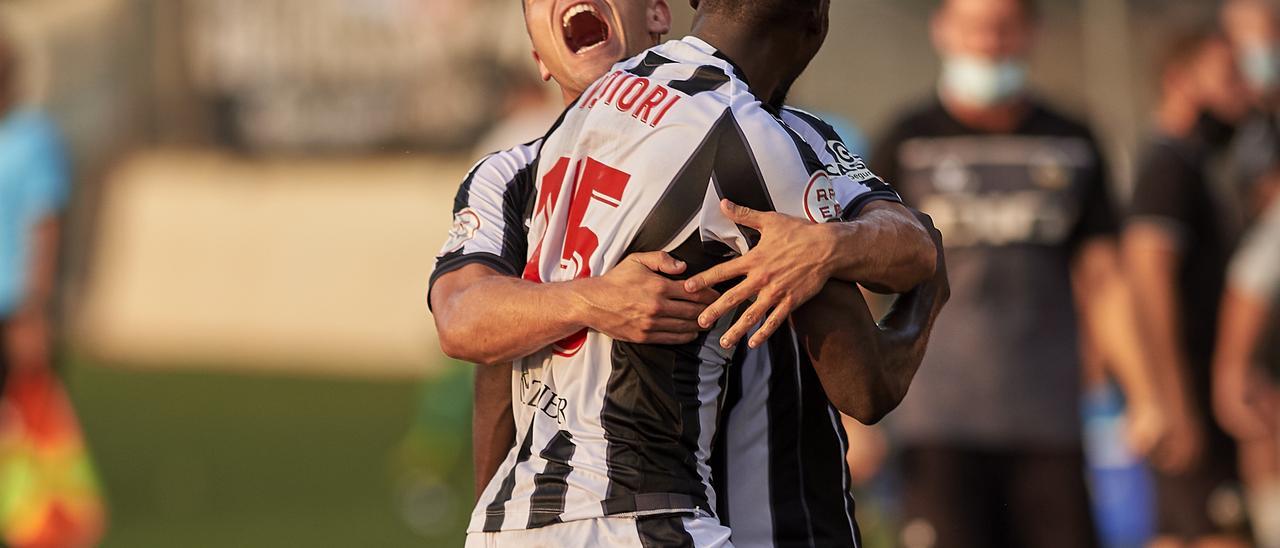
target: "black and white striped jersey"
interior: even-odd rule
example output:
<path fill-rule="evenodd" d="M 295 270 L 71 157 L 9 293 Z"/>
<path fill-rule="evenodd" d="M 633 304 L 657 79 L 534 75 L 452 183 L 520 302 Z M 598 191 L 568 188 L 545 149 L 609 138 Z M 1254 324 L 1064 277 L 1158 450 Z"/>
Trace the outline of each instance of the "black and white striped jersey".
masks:
<path fill-rule="evenodd" d="M 720 424 L 712 459 L 713 477 L 717 495 L 717 512 L 723 524 L 731 527 L 734 544 L 741 548 L 793 546 L 856 547 L 861 544 L 845 455 L 849 444 L 837 409 L 831 404 L 806 353 L 799 346 L 796 333 L 789 322 L 758 349 L 740 347 L 729 370 Z M 831 173 L 844 172 L 865 182 L 872 191 L 869 195 L 897 201 L 897 195 L 866 168 L 861 159 L 850 153 L 834 129 L 816 116 L 788 107 L 781 112 L 781 119 L 811 145 Z"/>
<path fill-rule="evenodd" d="M 432 278 L 472 262 L 483 262 L 501 272 L 515 274 L 528 247 L 535 248 L 524 274 L 531 279 L 554 281 L 601 274 L 629 252 L 667 248 L 699 268 L 746 249 L 754 235 L 720 217 L 716 203 L 721 195 L 760 209 L 774 209 L 820 221 L 852 216 L 866 201 L 898 197 L 846 150 L 828 126 L 800 111 L 781 112 L 793 132 L 753 101 L 731 64 L 703 42 L 693 38 L 664 45 L 618 66 L 568 110 L 548 142 L 562 152 L 545 149 L 536 163 L 540 141 L 489 156 L 472 170 L 456 197 L 454 225 Z M 482 498 L 470 526 L 473 531 L 524 528 L 589 517 L 689 511 L 712 512 L 717 490 L 708 488 L 710 443 L 715 429 L 727 357 L 714 343 L 724 324 L 703 340 L 681 348 L 623 344 L 590 331 L 525 360 L 516 368 L 513 390 L 519 441 Z M 729 479 L 731 494 L 750 492 L 735 486 L 769 480 L 760 470 L 785 462 L 766 446 L 752 468 L 745 457 L 732 461 L 747 472 Z M 842 453 L 829 458 L 836 474 L 809 482 L 835 490 L 847 484 Z M 770 417 L 762 423 L 739 412 L 756 427 L 795 428 L 790 422 Z M 791 416 L 826 415 L 802 410 L 798 399 L 778 399 L 796 407 Z M 777 489 L 771 500 L 804 493 Z M 815 408 L 830 411 L 819 389 Z M 783 369 L 795 373 L 799 363 L 793 359 Z M 848 523 L 848 513 L 840 509 L 838 523 Z M 764 379 L 778 375 L 759 365 Z M 793 337 L 782 344 L 796 354 Z M 784 389 L 750 394 L 791 394 Z M 844 432 L 828 430 L 840 444 Z M 522 239 L 529 220 L 533 225 L 527 240 Z M 758 435 L 759 445 L 772 433 Z M 732 513 L 748 510 L 742 503 Z"/>

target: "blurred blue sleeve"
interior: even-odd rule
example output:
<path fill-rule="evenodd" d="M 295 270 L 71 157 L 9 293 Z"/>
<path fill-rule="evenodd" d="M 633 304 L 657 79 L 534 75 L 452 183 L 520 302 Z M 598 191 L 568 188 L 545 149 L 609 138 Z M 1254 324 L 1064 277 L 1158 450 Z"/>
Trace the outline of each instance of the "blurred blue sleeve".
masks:
<path fill-rule="evenodd" d="M 27 120 L 23 122 L 29 154 L 24 177 L 28 194 L 29 218 L 37 219 L 56 214 L 66 206 L 70 192 L 70 172 L 67 154 L 60 134 L 53 121 L 43 114 L 35 112 L 23 113 Z"/>

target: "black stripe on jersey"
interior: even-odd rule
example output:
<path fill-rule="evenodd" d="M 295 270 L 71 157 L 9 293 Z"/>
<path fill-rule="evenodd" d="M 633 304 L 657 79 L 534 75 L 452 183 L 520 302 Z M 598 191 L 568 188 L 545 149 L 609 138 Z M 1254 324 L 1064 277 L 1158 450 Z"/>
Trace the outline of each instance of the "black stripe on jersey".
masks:
<path fill-rule="evenodd" d="M 667 188 L 638 230 L 625 254 L 663 249 L 695 217 L 702 206 L 714 166 L 723 123 L 730 116 L 727 111 L 707 134 Z M 685 272 L 684 276 L 691 276 L 697 272 Z"/>
<path fill-rule="evenodd" d="M 643 516 L 636 519 L 637 530 L 642 548 L 695 548 L 694 540 L 684 527 L 683 518 L 679 516 Z"/>
<path fill-rule="evenodd" d="M 536 161 L 520 169 L 506 186 L 503 196 L 503 209 L 504 225 L 502 249 L 502 257 L 510 263 L 517 277 L 527 259 L 527 234 L 525 224 L 525 213 L 534 199 L 536 171 Z"/>
<path fill-rule="evenodd" d="M 501 530 L 506 516 L 505 504 L 511 500 L 516 482 L 516 472 L 520 464 L 525 462 L 531 457 L 532 441 L 532 419 L 518 450 L 516 460 L 501 485 L 493 500 L 486 508 L 486 518 L 483 528 L 483 532 L 496 532 Z"/>
<path fill-rule="evenodd" d="M 768 354 L 771 364 L 767 410 L 769 425 L 768 441 L 769 447 L 769 476 L 770 506 L 772 510 L 774 539 L 777 546 L 814 546 L 810 515 L 807 507 L 805 473 L 806 456 L 803 452 L 803 432 L 801 390 L 797 368 L 795 341 L 788 321 L 769 339 Z"/>
<path fill-rule="evenodd" d="M 510 261 L 506 258 L 515 256 L 507 253 L 507 237 L 504 233 L 504 245 L 502 257 L 488 253 L 465 254 L 465 246 L 439 257 L 429 279 L 427 300 L 428 310 L 432 309 L 430 295 L 435 283 L 440 277 L 473 262 L 484 264 L 503 274 L 519 275 L 520 265 L 525 258 L 522 250 L 519 260 Z M 456 214 L 470 205 L 470 190 L 476 174 L 497 152 L 486 156 L 472 168 L 455 194 L 453 213 Z M 506 194 L 504 194 L 504 213 L 507 232 L 511 229 L 510 218 L 508 214 L 509 207 Z M 523 220 L 518 228 L 523 229 Z M 507 193 L 511 190 L 509 182 Z M 532 141 L 521 146 L 528 146 Z"/>
<path fill-rule="evenodd" d="M 736 77 L 745 85 L 749 87 L 750 85 L 745 72 L 741 69 L 739 65 L 718 49 L 713 52 L 713 56 L 722 60 L 729 64 L 733 70 Z"/>
<path fill-rule="evenodd" d="M 470 200 L 470 190 L 475 177 L 478 172 L 496 153 L 492 153 L 487 155 L 471 169 L 455 194 L 453 212 L 455 214 L 468 207 Z"/>
<path fill-rule="evenodd" d="M 747 141 L 744 132 L 731 115 L 721 121 L 728 120 L 718 128 L 721 134 L 719 150 L 716 159 L 714 171 L 714 183 L 719 197 L 759 211 L 774 211 L 775 209 L 756 158 Z M 738 225 L 753 247 L 760 240 L 759 232 L 751 228 Z M 806 144 L 802 149 L 813 153 Z"/>
<path fill-rule="evenodd" d="M 717 89 L 731 80 L 722 68 L 712 65 L 702 65 L 696 69 L 692 76 L 685 80 L 671 82 L 667 86 L 690 96 Z"/>
<path fill-rule="evenodd" d="M 717 501 L 717 512 L 723 526 L 732 527 L 730 521 L 729 494 L 730 484 L 728 476 L 728 438 L 727 434 L 731 414 L 742 397 L 742 382 L 743 366 L 748 351 L 744 345 L 740 345 L 734 352 L 730 367 L 726 374 L 721 377 L 721 392 L 722 398 L 716 438 L 710 463 L 712 470 L 712 481 Z"/>
<path fill-rule="evenodd" d="M 572 441 L 572 433 L 560 429 L 540 453 L 540 457 L 548 462 L 543 472 L 534 476 L 534 491 L 530 500 L 528 528 L 536 528 L 555 523 L 560 523 L 564 510 L 567 491 L 567 476 L 574 469 L 570 463 L 577 447 Z"/>
<path fill-rule="evenodd" d="M 868 188 L 871 192 L 857 197 L 846 209 L 846 216 L 849 210 L 855 210 L 860 211 L 864 204 L 876 199 L 882 199 L 900 202 L 900 198 L 891 186 L 877 176 L 871 179 L 858 182 Z M 798 109 L 786 108 L 785 110 L 799 118 L 814 129 L 827 141 L 837 141 L 843 144 L 844 140 L 832 126 L 823 120 L 807 112 Z M 856 217 L 857 213 L 853 213 L 849 218 Z"/>
<path fill-rule="evenodd" d="M 816 371 L 805 352 L 799 351 L 800 399 L 802 428 L 799 455 L 806 457 L 803 461 L 804 493 L 811 519 L 815 545 L 852 548 L 861 545 L 851 512 L 853 501 L 847 485 L 847 462 L 844 458 L 845 432 L 826 395 Z"/>
<path fill-rule="evenodd" d="M 697 465 L 698 438 L 702 429 L 697 411 L 702 407 L 697 397 L 697 369 L 703 364 L 699 353 L 708 334 L 703 333 L 695 341 L 681 345 L 647 345 L 613 341 L 611 353 L 611 371 L 607 383 L 600 417 L 607 442 L 606 460 L 609 484 L 602 507 L 606 515 L 642 511 L 641 507 L 653 504 L 681 504 L 662 508 L 711 510 Z"/>
<path fill-rule="evenodd" d="M 673 63 L 674 61 L 654 52 L 650 51 L 638 65 L 628 70 L 629 73 L 642 77 L 650 77 L 657 69 L 663 65 Z"/>

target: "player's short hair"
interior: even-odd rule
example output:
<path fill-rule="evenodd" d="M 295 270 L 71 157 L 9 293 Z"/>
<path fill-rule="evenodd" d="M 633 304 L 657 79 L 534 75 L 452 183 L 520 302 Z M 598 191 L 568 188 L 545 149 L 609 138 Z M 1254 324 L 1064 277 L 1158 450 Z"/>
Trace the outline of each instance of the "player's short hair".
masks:
<path fill-rule="evenodd" d="M 819 0 L 689 0 L 694 9 L 706 10 L 727 16 L 739 21 L 770 24 L 805 23 L 813 23 L 818 14 Z"/>

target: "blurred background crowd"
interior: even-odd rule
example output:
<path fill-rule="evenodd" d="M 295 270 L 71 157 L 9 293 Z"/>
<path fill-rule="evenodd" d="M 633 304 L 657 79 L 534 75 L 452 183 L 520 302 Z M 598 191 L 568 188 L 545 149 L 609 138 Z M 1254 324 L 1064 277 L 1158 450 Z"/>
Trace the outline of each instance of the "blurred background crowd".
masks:
<path fill-rule="evenodd" d="M 479 155 L 539 136 L 559 112 L 560 93 L 536 74 L 519 4 L 507 0 L 0 0 L 0 361 L 6 364 L 0 413 L 0 546 L 459 545 L 472 502 L 469 439 L 471 369 L 440 355 L 424 299 L 434 253 L 447 236 L 455 188 Z M 1268 0 L 957 0 L 944 18 L 937 0 L 834 0 L 827 44 L 792 91 L 790 102 L 830 117 L 848 142 L 913 205 L 932 215 L 945 236 L 953 290 L 912 393 L 886 423 L 870 429 L 848 421 L 860 521 L 868 546 L 940 547 L 966 523 L 1013 532 L 1047 516 L 1043 500 L 1082 485 L 1080 516 L 1108 546 L 1142 546 L 1157 535 L 1216 546 L 1280 546 L 1280 241 L 1280 17 Z M 693 16 L 684 0 L 671 0 L 677 39 Z"/>

